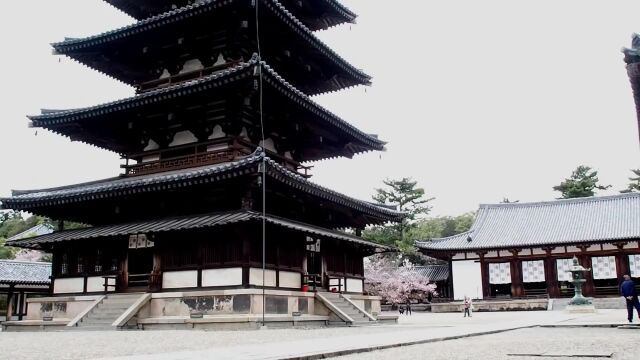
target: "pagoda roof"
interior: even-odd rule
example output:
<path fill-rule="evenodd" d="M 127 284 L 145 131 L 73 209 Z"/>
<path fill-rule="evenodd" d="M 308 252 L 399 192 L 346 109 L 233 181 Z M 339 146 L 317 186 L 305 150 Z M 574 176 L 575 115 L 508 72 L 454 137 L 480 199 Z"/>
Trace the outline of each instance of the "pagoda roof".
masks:
<path fill-rule="evenodd" d="M 173 231 L 207 228 L 232 224 L 261 221 L 263 217 L 261 213 L 250 211 L 232 211 L 226 212 L 175 217 L 145 221 L 68 230 L 60 231 L 45 235 L 19 240 L 10 241 L 7 245 L 25 248 L 41 249 L 57 242 L 80 240 L 87 240 L 144 233 L 149 234 Z M 393 251 L 393 248 L 368 241 L 348 233 L 327 229 L 304 223 L 267 214 L 264 218 L 267 223 L 278 226 L 302 232 L 310 235 L 350 242 L 381 250 Z"/>
<path fill-rule="evenodd" d="M 224 180 L 256 172 L 264 160 L 267 174 L 273 179 L 288 186 L 339 205 L 359 211 L 381 221 L 400 221 L 406 214 L 362 200 L 355 199 L 314 183 L 280 165 L 266 156 L 260 147 L 251 155 L 236 161 L 215 165 L 126 178 L 119 177 L 54 188 L 22 191 L 14 190 L 10 198 L 0 198 L 2 208 L 27 211 L 42 206 L 54 206 L 70 203 L 125 196 L 140 193 L 145 193 L 185 187 Z"/>
<path fill-rule="evenodd" d="M 256 67 L 261 67 L 263 71 L 259 71 L 267 85 L 311 113 L 316 118 L 320 120 L 320 125 L 329 129 L 331 133 L 337 133 L 349 140 L 350 151 L 354 153 L 375 150 L 383 150 L 386 143 L 375 136 L 363 132 L 320 105 L 285 80 L 263 61 L 255 56 L 249 61 L 198 79 L 150 91 L 127 98 L 90 107 L 66 110 L 44 110 L 41 115 L 28 116 L 34 127 L 40 127 L 69 136 L 74 136 L 74 140 L 80 140 L 102 148 L 125 154 L 125 148 L 112 137 L 100 138 L 101 135 L 107 136 L 101 132 L 93 134 L 89 128 L 78 127 L 73 125 L 79 122 L 99 121 L 106 116 L 118 117 L 119 113 L 135 110 L 140 113 L 142 108 L 150 106 L 152 112 L 154 104 L 196 95 L 222 87 L 243 79 L 252 78 L 256 73 Z M 114 125 L 117 119 L 109 118 L 107 125 Z M 119 118 L 123 121 L 128 122 L 134 120 L 124 117 Z"/>
<path fill-rule="evenodd" d="M 233 4 L 249 4 L 248 0 L 244 3 L 239 0 L 203 0 L 195 3 L 139 21 L 133 24 L 92 36 L 81 38 L 68 38 L 61 42 L 53 43 L 52 45 L 56 53 L 66 55 L 91 67 L 126 83 L 133 85 L 137 82 L 123 69 L 118 70 L 113 61 L 106 60 L 104 54 L 99 48 L 109 47 L 116 50 L 126 48 L 125 42 L 134 42 L 146 33 L 157 32 L 159 28 L 163 28 L 204 14 L 213 13 Z M 370 84 L 371 77 L 359 69 L 350 64 L 313 34 L 311 30 L 296 18 L 281 4 L 276 0 L 260 0 L 265 4 L 262 8 L 267 9 L 277 18 L 303 39 L 306 44 L 315 49 L 314 57 L 324 57 L 352 79 L 348 84 L 335 84 L 335 82 L 321 86 L 315 91 L 307 91 L 314 95 L 321 93 L 338 90 L 344 87 L 360 84 Z"/>
<path fill-rule="evenodd" d="M 417 242 L 417 246 L 427 252 L 436 251 L 470 251 L 500 249 L 515 249 L 519 248 L 577 244 L 597 243 L 640 239 L 640 192 L 608 196 L 582 198 L 530 203 L 516 203 L 481 205 L 474 223 L 469 231 L 449 237 Z"/>
<path fill-rule="evenodd" d="M 294 4 L 299 0 L 280 0 L 292 14 L 312 30 L 317 30 L 324 29 L 344 23 L 354 23 L 357 16 L 353 12 L 336 0 L 320 0 L 306 1 L 300 6 Z M 189 0 L 104 0 L 108 3 L 136 19 L 140 20 L 166 12 L 171 10 L 173 5 L 176 4 L 184 6 L 188 4 Z"/>

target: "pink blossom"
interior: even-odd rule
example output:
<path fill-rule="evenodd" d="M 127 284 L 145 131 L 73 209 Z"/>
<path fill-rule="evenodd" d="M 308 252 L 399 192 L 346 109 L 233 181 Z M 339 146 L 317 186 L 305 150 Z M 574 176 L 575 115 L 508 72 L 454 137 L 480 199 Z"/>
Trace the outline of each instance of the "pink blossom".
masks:
<path fill-rule="evenodd" d="M 421 300 L 429 294 L 436 295 L 436 284 L 429 284 L 429 279 L 415 270 L 414 266 L 406 260 L 400 267 L 384 257 L 372 257 L 365 265 L 365 285 L 367 292 L 373 295 L 381 296 L 386 303 L 397 304 L 404 303 L 410 299 Z"/>

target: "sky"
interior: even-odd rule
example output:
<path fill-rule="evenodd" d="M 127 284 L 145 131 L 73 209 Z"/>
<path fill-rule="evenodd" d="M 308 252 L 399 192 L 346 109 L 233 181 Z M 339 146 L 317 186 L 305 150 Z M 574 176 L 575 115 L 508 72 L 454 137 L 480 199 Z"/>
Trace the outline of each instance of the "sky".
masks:
<path fill-rule="evenodd" d="M 522 202 L 552 200 L 560 195 L 552 190 L 581 163 L 597 169 L 602 183 L 613 187 L 598 194 L 613 194 L 627 186 L 631 168 L 640 168 L 640 147 L 633 99 L 620 48 L 630 45 L 632 32 L 640 30 L 640 2 L 628 0 L 609 1 L 571 0 L 452 0 L 448 1 L 414 0 L 375 1 L 369 0 L 343 0 L 344 4 L 358 14 L 357 24 L 346 24 L 316 34 L 350 62 L 373 76 L 373 85 L 319 96 L 313 99 L 361 129 L 388 141 L 387 151 L 359 155 L 351 159 L 335 159 L 315 163 L 312 181 L 366 201 L 386 178 L 412 177 L 434 201 L 431 215 L 455 215 L 475 210 L 480 203 L 496 203 L 505 198 Z M 0 119 L 0 197 L 9 195 L 11 189 L 43 188 L 99 179 L 120 174 L 118 155 L 38 129 L 28 128 L 27 114 L 38 114 L 41 108 L 59 109 L 89 106 L 130 96 L 135 92 L 130 87 L 71 60 L 51 54 L 50 43 L 69 37 L 87 36 L 132 23 L 132 19 L 100 0 L 32 0 L 7 3 L 0 14 L 0 38 L 3 44 Z"/>

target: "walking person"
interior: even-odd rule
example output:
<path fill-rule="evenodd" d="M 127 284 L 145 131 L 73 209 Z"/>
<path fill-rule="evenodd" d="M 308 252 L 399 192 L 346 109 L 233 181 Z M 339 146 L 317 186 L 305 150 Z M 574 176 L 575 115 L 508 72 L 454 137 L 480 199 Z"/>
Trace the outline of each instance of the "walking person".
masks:
<path fill-rule="evenodd" d="M 624 275 L 622 284 L 620 285 L 620 289 L 621 295 L 625 298 L 627 307 L 628 315 L 628 319 L 629 323 L 633 323 L 633 313 L 634 307 L 638 314 L 640 320 L 640 304 L 634 282 L 629 275 Z"/>
<path fill-rule="evenodd" d="M 406 311 L 405 315 L 412 315 L 411 303 L 409 299 L 407 299 L 406 304 Z"/>
<path fill-rule="evenodd" d="M 472 302 L 470 298 L 465 296 L 464 303 L 464 317 L 468 317 L 467 316 L 471 317 L 471 310 Z"/>

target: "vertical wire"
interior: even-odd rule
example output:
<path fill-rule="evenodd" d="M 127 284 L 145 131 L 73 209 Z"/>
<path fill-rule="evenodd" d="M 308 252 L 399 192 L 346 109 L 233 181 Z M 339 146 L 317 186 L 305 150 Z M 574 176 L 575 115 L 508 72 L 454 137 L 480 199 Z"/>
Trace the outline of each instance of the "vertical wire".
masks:
<path fill-rule="evenodd" d="M 257 50 L 259 61 L 258 65 L 259 103 L 259 114 L 263 152 L 261 165 L 262 169 L 262 231 L 262 325 L 265 326 L 266 297 L 265 298 L 266 276 L 266 194 L 266 178 L 265 139 L 263 112 L 263 89 L 261 49 L 260 42 L 259 17 L 259 4 L 260 0 L 255 0 L 255 15 L 256 37 Z"/>

